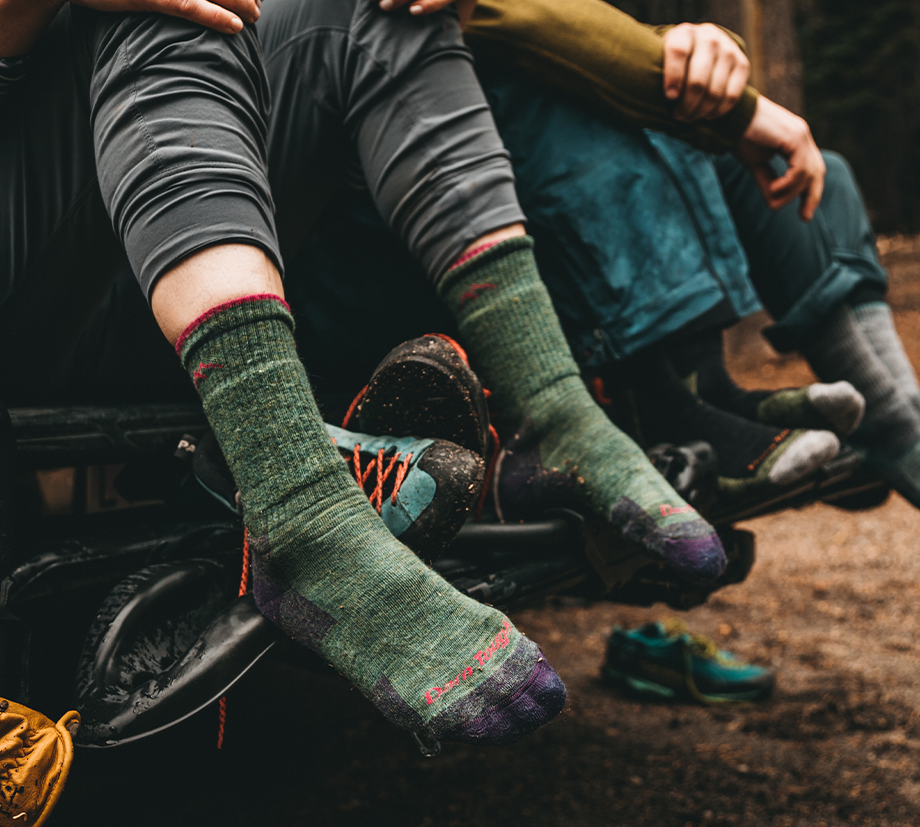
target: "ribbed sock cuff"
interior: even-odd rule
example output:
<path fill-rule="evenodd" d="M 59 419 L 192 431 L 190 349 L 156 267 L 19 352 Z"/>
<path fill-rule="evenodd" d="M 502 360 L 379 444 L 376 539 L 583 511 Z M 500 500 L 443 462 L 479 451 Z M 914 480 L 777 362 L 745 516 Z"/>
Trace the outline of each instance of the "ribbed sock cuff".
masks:
<path fill-rule="evenodd" d="M 184 366 L 188 369 L 187 359 L 199 343 L 208 338 L 256 321 L 263 321 L 275 319 L 285 322 L 293 332 L 294 324 L 289 305 L 281 298 L 274 294 L 255 294 L 234 299 L 211 308 L 196 319 L 183 331 L 176 343 L 175 348 Z"/>
<path fill-rule="evenodd" d="M 516 252 L 531 256 L 534 245 L 533 239 L 526 235 L 509 239 L 487 247 L 480 252 L 474 251 L 470 258 L 462 257 L 444 276 L 437 285 L 438 294 L 447 301 L 457 286 L 463 285 L 472 273 L 505 257 L 513 257 Z M 459 303 L 459 307 L 477 297 L 479 293 L 495 286 L 487 284 L 474 284 L 460 294 L 454 304 Z M 512 266 L 508 270 L 508 274 L 513 276 L 517 268 Z M 451 310 L 456 311 L 458 306 L 450 306 Z"/>

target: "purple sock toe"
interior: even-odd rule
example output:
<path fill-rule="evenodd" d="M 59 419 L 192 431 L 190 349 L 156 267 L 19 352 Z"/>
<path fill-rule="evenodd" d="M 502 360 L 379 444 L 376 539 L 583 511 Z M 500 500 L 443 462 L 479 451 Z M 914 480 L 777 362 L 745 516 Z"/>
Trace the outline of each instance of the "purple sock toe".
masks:
<path fill-rule="evenodd" d="M 611 511 L 610 520 L 621 529 L 624 537 L 640 544 L 667 563 L 675 572 L 685 579 L 697 583 L 710 583 L 723 572 L 727 564 L 727 559 L 721 543 L 715 531 L 707 522 L 700 518 L 670 526 L 659 527 L 651 516 L 636 503 L 628 498 L 622 497 Z"/>
<path fill-rule="evenodd" d="M 665 537 L 662 543 L 662 556 L 671 568 L 683 578 L 696 583 L 708 583 L 717 579 L 723 572 L 727 564 L 727 559 L 719 537 L 714 532 L 707 537 L 693 538 L 677 538 Z"/>
<path fill-rule="evenodd" d="M 538 646 L 525 639 L 513 657 L 506 662 L 501 669 L 473 693 L 474 697 L 466 699 L 456 706 L 485 706 L 475 717 L 451 727 L 448 718 L 432 720 L 431 724 L 440 741 L 485 745 L 500 745 L 509 744 L 536 730 L 556 717 L 564 706 L 566 699 L 565 686 L 558 675 L 546 660 Z M 533 654 L 538 657 L 529 675 L 510 696 L 505 696 L 509 679 L 517 679 L 522 660 L 526 659 L 533 663 Z M 450 717 L 455 718 L 463 715 L 464 709 L 451 709 Z M 495 699 L 494 703 L 483 703 L 490 695 Z"/>

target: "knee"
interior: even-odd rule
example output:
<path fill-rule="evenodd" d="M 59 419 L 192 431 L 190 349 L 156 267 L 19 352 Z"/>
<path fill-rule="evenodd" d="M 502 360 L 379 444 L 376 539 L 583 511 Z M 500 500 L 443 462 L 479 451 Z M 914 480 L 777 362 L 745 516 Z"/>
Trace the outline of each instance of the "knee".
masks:
<path fill-rule="evenodd" d="M 851 167 L 846 159 L 839 153 L 822 149 L 822 155 L 826 165 L 825 190 L 825 197 L 849 197 L 861 202 L 858 185 Z"/>

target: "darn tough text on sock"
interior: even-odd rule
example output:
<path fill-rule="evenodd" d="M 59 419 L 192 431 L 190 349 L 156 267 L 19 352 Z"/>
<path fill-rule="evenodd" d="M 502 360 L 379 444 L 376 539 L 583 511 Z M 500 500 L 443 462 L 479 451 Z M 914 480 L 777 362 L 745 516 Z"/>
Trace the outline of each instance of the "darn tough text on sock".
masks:
<path fill-rule="evenodd" d="M 501 630 L 495 637 L 488 647 L 477 652 L 473 657 L 479 664 L 480 671 L 496 652 L 507 647 L 510 641 L 510 634 L 513 628 L 509 620 L 505 619 Z M 476 668 L 472 666 L 467 666 L 452 679 L 447 681 L 441 686 L 436 686 L 425 692 L 426 703 L 430 705 L 439 700 L 442 695 L 474 675 Z"/>

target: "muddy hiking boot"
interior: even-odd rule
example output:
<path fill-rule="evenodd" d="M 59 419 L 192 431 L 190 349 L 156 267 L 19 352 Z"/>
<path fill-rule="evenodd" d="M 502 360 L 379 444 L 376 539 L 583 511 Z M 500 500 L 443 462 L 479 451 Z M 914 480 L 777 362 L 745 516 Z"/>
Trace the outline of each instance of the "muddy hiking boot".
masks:
<path fill-rule="evenodd" d="M 425 557 L 435 557 L 455 538 L 479 495 L 484 476 L 484 462 L 478 454 L 442 439 L 417 439 L 356 433 L 327 424 L 326 429 L 352 474 L 393 535 L 419 555 Z M 207 431 L 193 447 L 192 469 L 196 481 L 210 494 L 236 515 L 242 513 L 239 491 L 213 432 Z"/>
<path fill-rule="evenodd" d="M 767 700 L 775 687 L 775 675 L 771 670 L 737 660 L 729 653 L 718 649 L 712 641 L 702 636 L 691 634 L 681 619 L 653 622 L 629 631 L 616 627 L 608 640 L 606 659 L 600 675 L 603 681 L 630 694 L 651 700 L 687 700 L 710 704 L 740 703 Z"/>

